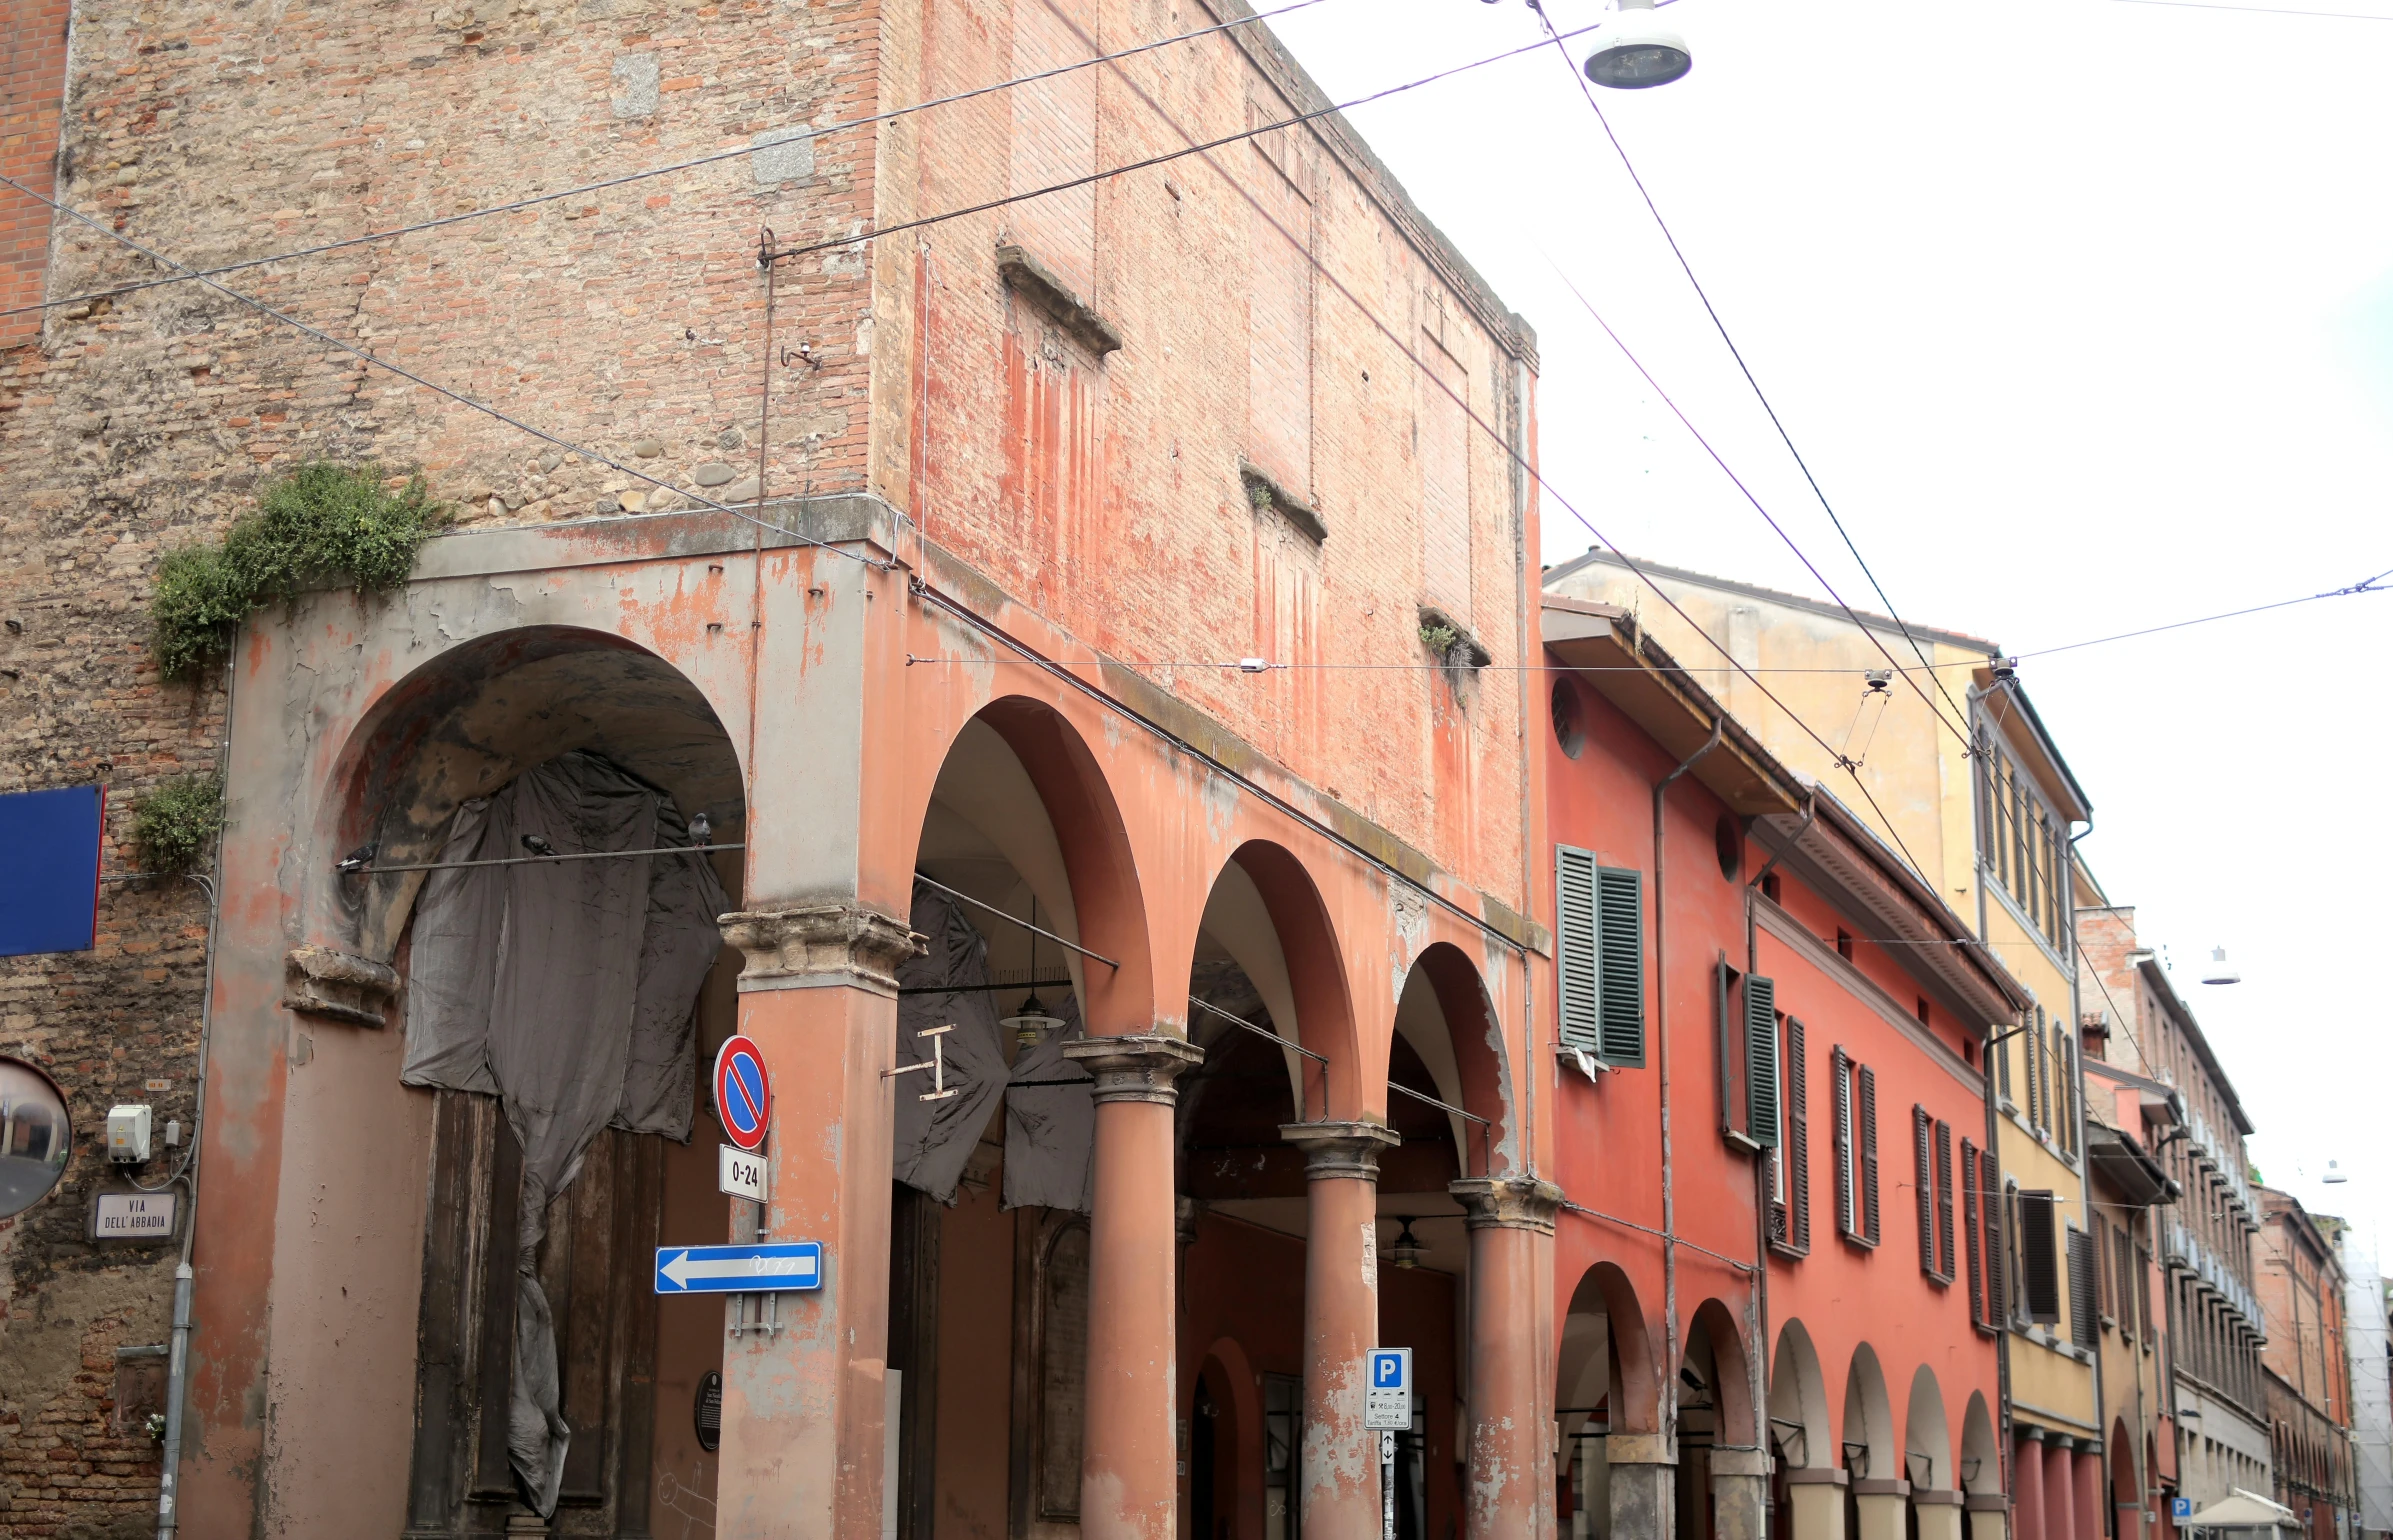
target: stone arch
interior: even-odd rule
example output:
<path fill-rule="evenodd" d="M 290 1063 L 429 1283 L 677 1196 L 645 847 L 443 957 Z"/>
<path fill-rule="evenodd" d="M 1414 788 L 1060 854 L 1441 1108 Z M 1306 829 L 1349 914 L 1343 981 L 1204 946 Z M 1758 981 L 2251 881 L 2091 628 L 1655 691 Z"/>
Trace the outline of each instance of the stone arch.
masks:
<path fill-rule="evenodd" d="M 1783 1464 L 1795 1467 L 1829 1469 L 1839 1464 L 1825 1383 L 1818 1355 L 1805 1325 L 1798 1319 L 1789 1319 L 1781 1328 L 1770 1379 L 1768 1404 L 1771 1447 Z"/>
<path fill-rule="evenodd" d="M 1068 953 L 1060 961 L 1071 971 L 1088 1035 L 1155 1032 L 1157 1015 L 1144 891 L 1124 818 L 1104 772 L 1077 728 L 1048 703 L 1023 696 L 1001 696 L 961 723 L 942 752 L 935 777 L 924 793 L 915 858 L 918 870 L 930 850 L 953 859 L 1008 863 L 1047 917 L 1040 923 L 1115 963 L 1112 967 Z"/>
<path fill-rule="evenodd" d="M 1866 1341 L 1855 1347 L 1847 1372 L 1844 1412 L 1840 1432 L 1840 1452 L 1857 1479 L 1900 1480 L 1902 1468 L 1889 1395 L 1877 1353 Z M 1854 1454 L 1854 1450 L 1866 1451 L 1866 1456 Z"/>
<path fill-rule="evenodd" d="M 1916 1487 L 1941 1491 L 1956 1490 L 1954 1448 L 1940 1386 L 1934 1371 L 1924 1364 L 1916 1370 L 1910 1384 L 1905 1414 L 1903 1477 Z"/>
<path fill-rule="evenodd" d="M 1558 1406 L 1592 1406 L 1593 1399 L 1582 1396 L 1588 1386 L 1600 1384 L 1611 1433 L 1656 1433 L 1660 1431 L 1659 1376 L 1655 1359 L 1657 1334 L 1650 1330 L 1635 1288 L 1624 1271 L 1614 1263 L 1600 1262 L 1586 1270 L 1573 1292 L 1563 1324 L 1563 1349 L 1558 1362 Z"/>
<path fill-rule="evenodd" d="M 1965 1410 L 1958 1472 L 1963 1490 L 1976 1494 L 1999 1494 L 2002 1490 L 2002 1472 L 1999 1447 L 1995 1435 L 1993 1419 L 1984 1392 L 1974 1391 Z"/>
<path fill-rule="evenodd" d="M 1703 1300 L 1691 1317 L 1686 1338 L 1688 1345 L 1682 1373 L 1692 1364 L 1699 1339 L 1709 1356 L 1709 1372 L 1699 1375 L 1707 1381 L 1705 1389 L 1715 1410 L 1716 1443 L 1749 1448 L 1756 1435 L 1750 1355 L 1733 1310 L 1716 1297 Z"/>
<path fill-rule="evenodd" d="M 1434 1081 L 1439 1098 L 1487 1121 L 1483 1127 L 1449 1115 L 1448 1120 L 1458 1157 L 1459 1176 L 1509 1175 L 1517 1165 L 1518 1137 L 1509 1122 L 1509 1078 L 1503 1031 L 1484 981 L 1465 951 L 1449 942 L 1428 945 L 1414 961 L 1399 996 L 1389 1055 L 1392 1067 L 1399 1038 L 1416 1053 Z"/>
<path fill-rule="evenodd" d="M 738 749 L 703 691 L 672 663 L 620 636 L 581 628 L 543 625 L 517 628 L 463 642 L 428 660 L 384 692 L 363 715 L 333 764 L 316 848 L 340 853 L 373 844 L 378 866 L 422 864 L 434 858 L 461 802 L 495 791 L 528 769 L 574 749 L 594 750 L 669 793 L 685 815 L 707 812 L 718 844 L 744 840 L 746 799 Z M 302 874 L 310 892 L 323 895 L 330 932 L 350 938 L 360 954 L 387 963 L 395 953 L 425 874 L 416 872 L 364 880 Z"/>

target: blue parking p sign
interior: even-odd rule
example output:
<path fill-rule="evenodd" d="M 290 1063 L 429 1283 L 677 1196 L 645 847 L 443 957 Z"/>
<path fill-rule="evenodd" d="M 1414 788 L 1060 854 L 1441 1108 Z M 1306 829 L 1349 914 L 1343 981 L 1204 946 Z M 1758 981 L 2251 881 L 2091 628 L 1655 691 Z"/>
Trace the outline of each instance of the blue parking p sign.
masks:
<path fill-rule="evenodd" d="M 2191 1498 L 2179 1496 L 2172 1499 L 2171 1514 L 2173 1520 L 2181 1523 L 2191 1519 L 2194 1510 Z"/>
<path fill-rule="evenodd" d="M 1366 1359 L 1366 1429 L 1404 1431 L 1412 1426 L 1412 1350 L 1408 1348 L 1384 1348 L 1370 1351 Z"/>

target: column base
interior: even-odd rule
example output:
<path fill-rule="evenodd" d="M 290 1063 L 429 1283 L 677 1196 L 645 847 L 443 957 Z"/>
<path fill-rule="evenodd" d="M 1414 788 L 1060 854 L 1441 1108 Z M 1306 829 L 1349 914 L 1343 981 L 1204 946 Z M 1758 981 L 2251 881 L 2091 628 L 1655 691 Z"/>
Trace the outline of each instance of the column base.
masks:
<path fill-rule="evenodd" d="M 1609 1540 L 1667 1540 L 1676 1533 L 1676 1450 L 1662 1435 L 1616 1433 L 1606 1439 L 1610 1505 Z"/>
<path fill-rule="evenodd" d="M 2009 1530 L 2007 1501 L 2002 1495 L 1970 1493 L 1965 1497 L 1968 1540 L 2006 1540 Z"/>
<path fill-rule="evenodd" d="M 1848 1479 L 1844 1470 L 1808 1468 L 1789 1469 L 1787 1476 L 1793 1516 L 1793 1540 L 1847 1540 L 1845 1499 Z"/>

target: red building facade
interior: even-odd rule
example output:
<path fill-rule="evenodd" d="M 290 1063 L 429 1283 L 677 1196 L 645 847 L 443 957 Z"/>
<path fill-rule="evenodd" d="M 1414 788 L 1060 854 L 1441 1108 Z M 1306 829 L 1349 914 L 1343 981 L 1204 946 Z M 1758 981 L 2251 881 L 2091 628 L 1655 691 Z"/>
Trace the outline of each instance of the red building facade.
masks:
<path fill-rule="evenodd" d="M 1557 942 L 1556 1180 L 1564 1192 L 1556 1244 L 1560 1533 L 1572 1536 L 1988 1537 L 2003 1534 L 2010 1483 L 2000 1451 L 2001 1226 L 1979 1197 L 2001 1186 L 1987 1136 L 1984 1046 L 2027 1003 L 2021 990 L 1925 883 L 1832 797 L 1784 768 L 1619 609 L 1548 597 L 1541 618 L 1549 674 L 1548 803 Z"/>

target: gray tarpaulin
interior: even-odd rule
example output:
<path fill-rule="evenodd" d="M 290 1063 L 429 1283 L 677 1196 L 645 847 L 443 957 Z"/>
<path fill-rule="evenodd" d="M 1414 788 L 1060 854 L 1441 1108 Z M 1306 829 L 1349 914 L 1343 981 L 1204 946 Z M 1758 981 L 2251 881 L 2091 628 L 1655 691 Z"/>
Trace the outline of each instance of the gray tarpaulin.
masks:
<path fill-rule="evenodd" d="M 898 970 L 900 988 L 941 991 L 899 996 L 896 1060 L 899 1065 L 928 1062 L 934 1057 L 931 1040 L 916 1036 L 922 1029 L 952 1024 L 955 1029 L 944 1036 L 945 1084 L 963 1094 L 931 1103 L 919 1099 L 933 1088 L 930 1070 L 894 1078 L 894 1178 L 951 1205 L 965 1165 L 1006 1083 L 1007 1070 L 994 999 L 986 990 L 965 992 L 988 982 L 986 942 L 956 904 L 933 889 L 917 884 L 912 896 L 911 928 L 927 940 L 927 954 L 907 960 Z"/>
<path fill-rule="evenodd" d="M 717 919 L 730 905 L 705 858 L 647 856 L 434 871 L 416 901 L 408 991 L 404 1079 L 407 1084 L 498 1095 L 523 1154 L 515 1345 L 509 1425 L 510 1461 L 544 1517 L 554 1510 L 570 1433 L 561 1410 L 554 1324 L 535 1271 L 548 1205 L 574 1181 L 590 1142 L 607 1126 L 688 1139 L 694 1099 L 694 1005 L 721 944 Z M 598 756 L 577 750 L 533 769 L 488 798 L 468 801 L 456 814 L 441 862 L 523 856 L 522 834 L 539 834 L 561 854 L 689 845 L 684 819 L 666 796 Z"/>
<path fill-rule="evenodd" d="M 1093 1207 L 1093 1143 L 1095 1115 L 1091 1081 L 1079 1066 L 1062 1055 L 1063 1044 L 1083 1037 L 1082 1023 L 1076 1002 L 1066 998 L 1052 1013 L 1065 1024 L 1017 1053 L 1007 1097 L 1007 1123 L 1003 1171 L 1003 1207 L 1043 1206 L 1089 1213 Z M 1081 1083 L 1064 1086 L 1038 1083 L 1072 1079 Z"/>

